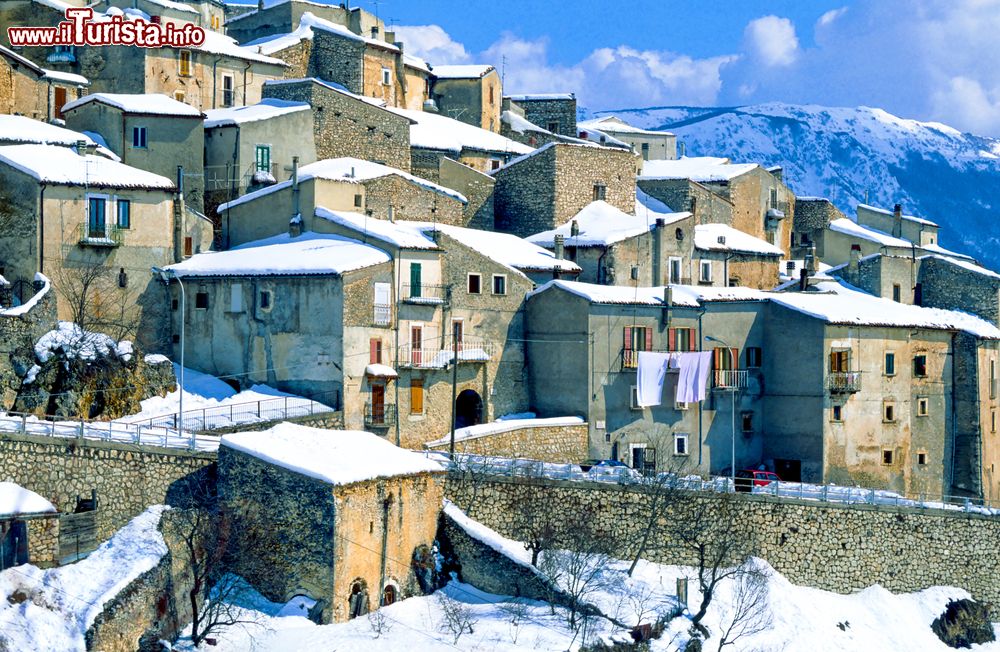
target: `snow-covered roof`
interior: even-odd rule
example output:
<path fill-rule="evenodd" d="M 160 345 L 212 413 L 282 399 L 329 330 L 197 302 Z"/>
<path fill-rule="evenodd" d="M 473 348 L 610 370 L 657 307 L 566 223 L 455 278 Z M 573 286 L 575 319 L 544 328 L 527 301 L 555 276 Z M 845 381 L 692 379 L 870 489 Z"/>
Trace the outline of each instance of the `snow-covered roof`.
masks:
<path fill-rule="evenodd" d="M 15 168 L 44 183 L 60 185 L 74 185 L 94 187 L 174 190 L 175 186 L 170 179 L 95 155 L 82 156 L 67 147 L 27 144 L 0 147 L 0 162 Z"/>
<path fill-rule="evenodd" d="M 521 133 L 530 132 L 546 134 L 553 133 L 533 123 L 527 119 L 510 110 L 501 112 L 501 121 L 507 123 L 515 133 Z"/>
<path fill-rule="evenodd" d="M 53 513 L 57 511 L 53 504 L 38 494 L 13 482 L 0 482 L 0 517 L 45 513 Z"/>
<path fill-rule="evenodd" d="M 354 93 L 341 84 L 322 79 L 315 77 L 307 77 L 303 78 L 290 78 L 266 80 L 264 86 L 273 85 L 293 84 L 307 82 L 315 84 L 342 94 L 388 112 L 394 112 L 387 107 L 387 103 L 383 100 L 378 98 L 361 95 Z"/>
<path fill-rule="evenodd" d="M 466 65 L 435 65 L 432 72 L 437 77 L 443 79 L 479 79 L 495 69 L 492 65 L 486 64 L 468 64 Z"/>
<path fill-rule="evenodd" d="M 911 248 L 912 244 L 910 241 L 900 238 L 895 237 L 882 231 L 866 226 L 861 225 L 848 218 L 839 218 L 830 221 L 828 228 L 832 231 L 859 238 L 874 242 L 883 246 Z"/>
<path fill-rule="evenodd" d="M 332 211 L 322 207 L 317 207 L 315 213 L 316 217 L 335 223 L 394 246 L 409 249 L 435 250 L 439 248 L 433 239 L 425 233 L 421 227 L 423 223 L 406 221 L 399 221 L 393 222 L 353 212 L 339 211 Z"/>
<path fill-rule="evenodd" d="M 675 160 L 648 160 L 643 162 L 642 171 L 639 178 L 646 180 L 688 179 L 700 183 L 705 183 L 729 181 L 760 167 L 756 163 L 738 164 L 731 164 L 728 159 L 715 157 L 682 157 Z"/>
<path fill-rule="evenodd" d="M 553 247 L 555 235 L 564 235 L 564 245 L 574 247 L 604 247 L 650 231 L 655 229 L 657 218 L 663 218 L 668 224 L 683 220 L 691 216 L 689 212 L 677 213 L 661 213 L 653 211 L 637 210 L 638 215 L 630 215 L 604 201 L 599 200 L 590 203 L 560 227 L 530 236 L 527 240 L 537 245 L 549 248 Z M 573 222 L 576 222 L 579 232 L 577 236 L 571 235 Z"/>
<path fill-rule="evenodd" d="M 540 101 L 563 100 L 574 100 L 576 96 L 572 93 L 536 93 L 534 94 L 520 94 L 506 95 L 505 97 L 515 102 L 524 101 Z"/>
<path fill-rule="evenodd" d="M 611 132 L 603 131 L 593 127 L 587 128 L 578 128 L 577 132 L 579 137 L 582 139 L 602 145 L 628 149 L 633 148 L 629 144 L 611 135 Z"/>
<path fill-rule="evenodd" d="M 365 375 L 373 377 L 388 378 L 398 378 L 398 373 L 393 368 L 385 364 L 371 363 L 366 366 L 365 371 Z"/>
<path fill-rule="evenodd" d="M 83 86 L 89 86 L 90 82 L 86 77 L 77 74 L 47 69 L 43 69 L 44 73 L 43 78 L 66 83 Z"/>
<path fill-rule="evenodd" d="M 579 273 L 582 269 L 572 261 L 555 258 L 553 253 L 525 239 L 509 234 L 467 228 L 449 225 L 424 223 L 422 228 L 427 232 L 438 230 L 468 247 L 507 267 L 523 272 L 559 270 L 570 273 Z"/>
<path fill-rule="evenodd" d="M 632 134 L 638 134 L 658 136 L 674 136 L 671 132 L 649 130 L 635 127 L 616 117 L 612 116 L 607 116 L 581 122 L 578 122 L 578 129 L 596 129 L 602 131 L 611 133 Z"/>
<path fill-rule="evenodd" d="M 925 244 L 918 247 L 924 250 L 950 258 L 958 258 L 970 261 L 976 260 L 971 256 L 950 250 L 944 248 L 937 244 Z"/>
<path fill-rule="evenodd" d="M 313 428 L 290 423 L 281 423 L 265 431 L 228 434 L 222 437 L 221 445 L 300 474 L 337 486 L 347 485 L 379 478 L 443 472 L 443 468 L 423 455 L 398 447 L 371 433 L 362 431 L 330 430 Z"/>
<path fill-rule="evenodd" d="M 79 141 L 84 140 L 88 145 L 95 146 L 99 143 L 84 133 L 75 131 L 22 116 L 6 114 L 0 114 L 0 143 L 26 143 L 74 146 Z"/>
<path fill-rule="evenodd" d="M 270 119 L 301 111 L 308 111 L 310 107 L 309 103 L 288 101 L 270 98 L 265 98 L 257 104 L 246 106 L 221 109 L 206 110 L 205 128 L 234 125 Z"/>
<path fill-rule="evenodd" d="M 794 279 L 796 282 L 800 276 L 800 271 L 805 265 L 805 259 L 794 259 L 784 260 L 780 260 L 779 273 L 779 278 L 783 280 Z M 834 267 L 817 259 L 816 263 L 819 274 L 825 274 L 830 271 L 835 269 Z M 790 271 L 787 263 L 792 263 L 793 267 Z M 842 267 L 847 265 L 837 266 Z"/>
<path fill-rule="evenodd" d="M 538 148 L 528 152 L 511 160 L 504 166 L 498 169 L 489 171 L 492 176 L 501 170 L 505 169 L 549 150 L 557 146 L 587 148 L 597 151 L 602 151 L 607 152 L 614 151 L 596 144 L 592 144 L 583 140 L 576 139 L 576 142 L 555 141 L 547 143 Z"/>
<path fill-rule="evenodd" d="M 528 293 L 528 298 L 553 288 L 558 288 L 581 297 L 594 304 L 612 304 L 662 306 L 666 286 L 643 286 L 639 287 L 619 286 L 610 286 L 563 280 L 553 280 Z M 687 307 L 698 307 L 703 302 L 761 301 L 768 299 L 768 293 L 748 287 L 727 287 L 671 285 L 673 305 Z"/>
<path fill-rule="evenodd" d="M 774 303 L 824 321 L 831 324 L 957 330 L 988 339 L 1000 339 L 1000 329 L 984 319 L 964 312 L 904 304 L 868 294 L 853 288 L 840 280 L 818 282 L 816 292 L 783 292 L 769 293 L 770 300 Z"/>
<path fill-rule="evenodd" d="M 939 227 L 939 225 L 929 220 L 915 216 L 903 214 L 901 219 L 923 225 L 924 226 Z M 863 203 L 858 205 L 858 209 L 865 210 L 892 217 L 895 212 Z"/>
<path fill-rule="evenodd" d="M 198 14 L 197 10 L 190 6 L 182 3 L 171 0 L 146 0 L 152 4 L 182 12 Z"/>
<path fill-rule="evenodd" d="M 127 94 L 96 93 L 90 94 L 68 103 L 63 108 L 64 112 L 73 110 L 91 102 L 98 102 L 119 109 L 125 113 L 151 115 L 193 117 L 203 117 L 202 113 L 194 107 L 162 94 Z"/>
<path fill-rule="evenodd" d="M 717 251 L 752 254 L 766 256 L 781 256 L 785 254 L 782 249 L 770 243 L 724 224 L 701 224 L 695 226 L 695 248 L 704 251 Z"/>
<path fill-rule="evenodd" d="M 431 66 L 424 60 L 420 58 L 404 52 L 403 57 L 404 65 L 413 68 L 421 70 L 421 71 L 431 73 Z"/>
<path fill-rule="evenodd" d="M 386 252 L 356 240 L 336 235 L 307 232 L 295 238 L 286 233 L 247 243 L 226 251 L 200 253 L 182 262 L 168 267 L 180 277 L 249 276 L 282 275 L 337 275 L 390 261 L 390 257 Z"/>
<path fill-rule="evenodd" d="M 395 108 L 390 108 L 391 111 L 408 118 L 413 122 L 410 128 L 410 143 L 412 147 L 460 152 L 464 149 L 474 149 L 483 151 L 522 154 L 532 152 L 533 148 L 504 137 L 497 133 L 456 120 L 443 115 L 426 112 Z"/>
<path fill-rule="evenodd" d="M 934 259 L 944 261 L 974 273 L 994 279 L 1000 279 L 1000 274 L 986 268 L 964 259 L 958 259 L 948 256 L 936 254 L 929 254 L 918 257 L 918 260 Z"/>
<path fill-rule="evenodd" d="M 528 428 L 551 427 L 561 427 L 585 424 L 585 420 L 580 417 L 569 416 L 568 417 L 532 418 L 521 418 L 501 419 L 493 422 L 464 427 L 455 430 L 455 441 L 463 441 Z M 450 435 L 434 441 L 426 442 L 424 447 L 429 448 L 449 443 Z"/>
<path fill-rule="evenodd" d="M 314 179 L 319 179 L 352 183 L 359 183 L 388 176 L 397 176 L 431 191 L 456 199 L 464 204 L 468 201 L 462 194 L 401 170 L 380 164 L 351 157 L 315 161 L 298 169 L 299 183 Z M 252 201 L 257 198 L 291 187 L 291 179 L 244 195 L 230 202 L 221 205 L 217 208 L 220 213 L 230 208 Z"/>
<path fill-rule="evenodd" d="M 244 47 L 252 51 L 266 55 L 273 54 L 294 45 L 303 40 L 310 40 L 314 38 L 314 30 L 320 30 L 340 37 L 393 51 L 400 50 L 397 46 L 382 40 L 374 39 L 356 34 L 346 27 L 317 16 L 309 11 L 302 13 L 298 27 L 293 32 L 263 37 L 246 43 Z"/>
<path fill-rule="evenodd" d="M 235 39 L 213 31 L 205 29 L 205 40 L 203 44 L 194 48 L 205 52 L 261 63 L 265 63 L 286 67 L 286 63 L 280 59 L 270 57 L 258 52 L 253 48 L 240 46 Z"/>

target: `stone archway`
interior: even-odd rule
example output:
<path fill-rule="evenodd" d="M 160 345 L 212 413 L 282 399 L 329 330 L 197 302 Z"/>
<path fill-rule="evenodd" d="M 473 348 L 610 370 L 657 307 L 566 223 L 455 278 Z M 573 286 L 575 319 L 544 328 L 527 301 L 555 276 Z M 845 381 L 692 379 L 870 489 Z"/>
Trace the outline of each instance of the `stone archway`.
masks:
<path fill-rule="evenodd" d="M 352 583 L 350 591 L 348 617 L 350 619 L 368 614 L 369 609 L 369 599 L 367 585 L 363 579 L 357 579 Z"/>
<path fill-rule="evenodd" d="M 483 417 L 483 400 L 475 390 L 467 389 L 459 393 L 456 399 L 455 414 L 455 428 L 461 428 L 482 423 Z"/>

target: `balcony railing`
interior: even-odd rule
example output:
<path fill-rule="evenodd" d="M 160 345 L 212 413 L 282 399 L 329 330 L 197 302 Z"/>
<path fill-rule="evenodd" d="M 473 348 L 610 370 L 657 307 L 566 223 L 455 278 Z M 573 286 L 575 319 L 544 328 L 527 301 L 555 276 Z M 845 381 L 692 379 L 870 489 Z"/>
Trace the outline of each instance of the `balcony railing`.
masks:
<path fill-rule="evenodd" d="M 417 285 L 403 284 L 401 295 L 403 301 L 408 303 L 438 305 L 446 303 L 451 298 L 451 286 L 421 284 Z"/>
<path fill-rule="evenodd" d="M 375 326 L 388 326 L 391 322 L 391 306 L 382 304 L 374 304 L 373 322 Z"/>
<path fill-rule="evenodd" d="M 88 246 L 109 247 L 116 247 L 122 245 L 122 230 L 111 224 L 106 224 L 98 226 L 85 221 L 80 225 L 79 232 L 79 244 Z"/>
<path fill-rule="evenodd" d="M 722 390 L 742 390 L 748 388 L 748 374 L 747 370 L 713 370 L 712 375 L 712 388 Z"/>
<path fill-rule="evenodd" d="M 364 424 L 366 428 L 376 428 L 389 427 L 395 424 L 396 420 L 396 406 L 393 404 L 373 404 L 369 402 L 364 405 Z"/>
<path fill-rule="evenodd" d="M 443 346 L 438 346 L 438 342 L 425 342 L 421 347 L 415 347 L 410 344 L 402 345 L 399 350 L 400 366 L 412 368 L 443 368 L 450 363 L 454 356 L 452 341 L 449 337 Z M 495 343 L 473 338 L 466 337 L 458 342 L 457 350 L 459 363 L 484 363 L 492 360 L 497 350 Z"/>
<path fill-rule="evenodd" d="M 851 371 L 849 372 L 830 372 L 827 378 L 827 387 L 831 393 L 855 393 L 861 390 L 861 383 L 862 379 L 861 372 L 857 371 Z"/>

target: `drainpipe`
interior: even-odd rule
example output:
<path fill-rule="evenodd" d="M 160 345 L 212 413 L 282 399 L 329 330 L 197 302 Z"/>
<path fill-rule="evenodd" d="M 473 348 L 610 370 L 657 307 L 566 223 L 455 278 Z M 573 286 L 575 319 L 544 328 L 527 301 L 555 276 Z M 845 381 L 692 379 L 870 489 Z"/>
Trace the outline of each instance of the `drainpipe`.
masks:
<path fill-rule="evenodd" d="M 387 543 L 388 536 L 389 510 L 392 501 L 390 493 L 382 502 L 382 526 L 381 547 L 380 570 L 380 580 L 377 599 L 379 607 L 381 606 L 382 596 L 386 581 Z M 397 423 L 398 421 L 398 413 L 397 415 Z"/>
<path fill-rule="evenodd" d="M 47 185 L 43 182 L 40 187 L 39 198 L 39 208 L 38 251 L 39 260 L 38 267 L 38 272 L 44 272 L 44 224 L 45 220 L 44 215 L 44 196 Z"/>
<path fill-rule="evenodd" d="M 608 252 L 609 248 L 605 246 L 602 253 L 599 257 L 597 263 L 597 273 L 598 277 L 597 280 L 598 284 L 606 284 L 607 278 L 606 272 L 603 272 L 603 263 L 604 259 Z"/>
<path fill-rule="evenodd" d="M 700 469 L 703 462 L 703 401 L 698 401 L 698 465 Z M 703 322 L 704 308 L 698 310 L 698 351 L 702 353 L 704 340 L 703 331 Z"/>
<path fill-rule="evenodd" d="M 220 61 L 222 57 L 217 57 L 213 63 L 212 69 L 213 83 L 213 90 L 212 107 L 213 109 L 217 108 L 217 65 Z"/>
<path fill-rule="evenodd" d="M 397 300 L 392 302 L 393 306 L 394 337 L 395 341 L 395 359 L 394 368 L 397 374 L 395 382 L 395 403 L 396 407 L 395 430 L 395 442 L 398 448 L 401 446 L 400 422 L 399 407 L 400 389 L 399 390 L 400 380 L 399 374 L 400 364 L 399 350 L 400 344 L 399 310 L 398 289 L 400 286 L 400 270 L 399 266 L 400 250 L 398 247 L 393 256 L 393 271 L 394 281 L 392 289 L 392 294 Z"/>
<path fill-rule="evenodd" d="M 243 72 L 243 90 L 242 105 L 247 105 L 247 91 L 246 93 L 247 85 L 247 74 L 253 63 L 248 62 Z"/>

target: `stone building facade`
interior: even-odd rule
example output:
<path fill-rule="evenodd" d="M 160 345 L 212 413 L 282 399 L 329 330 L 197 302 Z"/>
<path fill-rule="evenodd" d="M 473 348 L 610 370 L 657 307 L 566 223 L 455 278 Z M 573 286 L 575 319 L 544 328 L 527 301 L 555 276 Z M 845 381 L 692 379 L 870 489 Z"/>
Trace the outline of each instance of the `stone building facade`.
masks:
<path fill-rule="evenodd" d="M 325 5 L 305 0 L 289 0 L 291 1 L 272 4 L 230 17 L 226 24 L 227 33 L 241 43 L 245 43 L 266 37 L 290 33 L 300 26 L 303 15 L 308 12 L 322 19 L 344 27 L 356 35 L 371 35 L 374 27 L 376 35 L 384 31 L 384 22 L 371 13 L 359 7 L 347 7 L 343 5 Z"/>
<path fill-rule="evenodd" d="M 0 113 L 20 115 L 43 121 L 49 121 L 63 118 L 61 109 L 63 105 L 80 97 L 89 84 L 87 79 L 79 76 L 56 73 L 44 69 L 10 49 L 0 45 Z"/>
<path fill-rule="evenodd" d="M 435 66 L 432 96 L 438 110 L 441 114 L 480 128 L 499 133 L 501 128 L 500 114 L 502 95 L 500 75 L 494 67 L 489 65 L 460 65 L 456 66 Z"/>
<path fill-rule="evenodd" d="M 307 103 L 312 107 L 315 149 L 318 160 L 352 156 L 407 171 L 411 170 L 409 129 L 410 119 L 364 101 L 356 96 L 316 79 L 299 79 L 265 84 L 264 97 Z"/>
<path fill-rule="evenodd" d="M 630 152 L 590 146 L 553 143 L 512 161 L 492 174 L 496 182 L 494 197 L 496 229 L 524 237 L 562 225 L 592 201 L 602 200 L 630 215 L 635 212 L 635 176 L 638 169 L 638 157 Z"/>
<path fill-rule="evenodd" d="M 577 125 L 577 103 L 574 93 L 562 94 L 512 95 L 505 97 L 522 109 L 524 117 L 530 122 L 543 128 L 549 132 L 572 138 L 576 138 L 578 134 Z"/>
<path fill-rule="evenodd" d="M 528 459 L 552 463 L 566 463 L 575 464 L 589 458 L 588 426 L 584 423 L 567 425 L 549 425 L 542 420 L 536 424 L 520 424 L 504 427 L 502 422 L 470 427 L 456 433 L 455 451 L 459 453 L 487 456 Z M 446 436 L 424 444 L 428 450 L 450 451 L 450 437 Z"/>

